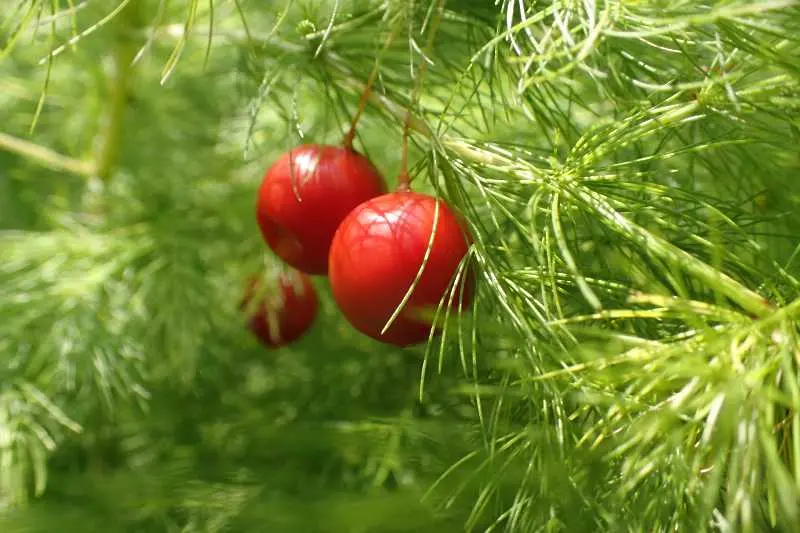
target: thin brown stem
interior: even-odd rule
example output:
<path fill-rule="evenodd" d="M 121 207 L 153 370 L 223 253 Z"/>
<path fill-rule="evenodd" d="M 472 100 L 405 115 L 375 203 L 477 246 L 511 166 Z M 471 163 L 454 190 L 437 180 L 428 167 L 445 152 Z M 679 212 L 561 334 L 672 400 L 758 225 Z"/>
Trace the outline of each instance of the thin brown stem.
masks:
<path fill-rule="evenodd" d="M 379 71 L 382 57 L 396 37 L 399 25 L 395 25 L 386 40 L 383 47 L 377 57 L 364 89 L 360 98 L 358 108 L 352 120 L 349 131 L 346 134 L 342 142 L 345 148 L 352 149 L 358 123 L 366 107 L 367 102 L 371 93 L 372 87 Z"/>
<path fill-rule="evenodd" d="M 406 120 L 404 128 L 404 132 L 402 137 L 401 168 L 398 176 L 396 189 L 399 191 L 405 191 L 410 190 L 410 178 L 408 172 L 408 137 L 409 121 L 410 113 L 406 112 Z"/>
<path fill-rule="evenodd" d="M 412 108 L 418 101 L 428 64 L 427 57 L 430 53 L 440 23 L 443 16 L 444 7 L 446 0 L 439 0 L 436 16 L 432 21 L 428 37 L 412 92 L 411 98 L 408 106 L 406 110 L 402 138 L 402 144 L 401 167 L 398 179 L 397 190 L 408 190 L 410 187 L 410 178 L 408 172 L 408 142 L 412 112 Z"/>

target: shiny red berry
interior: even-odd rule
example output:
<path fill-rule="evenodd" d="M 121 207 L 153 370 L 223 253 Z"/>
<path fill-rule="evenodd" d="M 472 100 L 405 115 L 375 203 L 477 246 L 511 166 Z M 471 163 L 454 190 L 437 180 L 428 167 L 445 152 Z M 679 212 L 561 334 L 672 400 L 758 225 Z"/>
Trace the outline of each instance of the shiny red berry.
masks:
<path fill-rule="evenodd" d="M 363 334 L 389 344 L 405 346 L 424 342 L 428 338 L 436 311 L 443 298 L 454 308 L 468 304 L 472 296 L 472 275 L 456 280 L 456 292 L 450 301 L 451 285 L 467 252 L 471 240 L 459 218 L 444 202 L 428 195 L 406 191 L 379 196 L 356 207 L 344 220 L 334 236 L 329 259 L 329 278 L 333 298 L 348 321 Z M 434 226 L 438 203 L 438 214 L 434 238 L 428 261 L 408 302 L 387 331 L 381 336 L 382 330 L 412 285 L 424 260 Z"/>
<path fill-rule="evenodd" d="M 324 275 L 327 271 L 329 250 L 334 233 L 345 216 L 360 203 L 386 192 L 385 180 L 366 157 L 347 147 L 310 144 L 297 147 L 281 156 L 266 172 L 259 190 L 256 209 L 258 223 L 266 243 L 281 259 L 298 270 L 314 275 Z"/>
<path fill-rule="evenodd" d="M 298 339 L 311 328 L 316 318 L 319 304 L 316 291 L 309 277 L 300 271 L 282 273 L 274 283 L 265 283 L 260 276 L 253 276 L 248 281 L 241 307 L 248 313 L 248 326 L 265 347 L 275 348 L 288 344 Z"/>

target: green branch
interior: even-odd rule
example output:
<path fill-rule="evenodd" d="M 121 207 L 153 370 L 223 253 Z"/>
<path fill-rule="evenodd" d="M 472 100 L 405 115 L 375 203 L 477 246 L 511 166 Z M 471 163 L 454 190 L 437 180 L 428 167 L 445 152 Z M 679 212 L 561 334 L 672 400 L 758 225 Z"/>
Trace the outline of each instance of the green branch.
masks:
<path fill-rule="evenodd" d="M 559 187 L 567 186 L 572 197 L 578 199 L 591 208 L 609 228 L 630 239 L 643 243 L 654 255 L 692 275 L 754 315 L 764 317 L 774 310 L 762 296 L 705 262 L 634 223 L 615 210 L 602 198 L 576 184 L 568 185 L 560 182 Z M 490 164 L 519 171 L 520 162 L 482 149 L 462 140 L 446 135 L 436 135 L 423 118 L 411 114 L 409 122 L 410 129 L 466 159 L 482 164 Z M 666 124 L 681 122 L 697 109 L 697 104 L 693 102 L 687 105 L 663 109 L 661 115 L 649 121 L 643 131 L 639 132 L 640 137 L 650 135 Z M 336 66 L 340 85 L 360 95 L 364 90 L 366 83 L 351 76 L 342 58 L 332 51 L 328 56 L 330 66 Z M 393 101 L 384 94 L 372 91 L 369 96 L 369 102 L 396 117 L 402 124 L 406 119 L 407 107 Z M 262 43 L 298 52 L 303 48 L 272 36 Z M 591 158 L 596 159 L 598 154 L 592 153 Z"/>
<path fill-rule="evenodd" d="M 762 296 L 692 255 L 632 222 L 615 210 L 600 197 L 574 184 L 570 192 L 574 197 L 579 198 L 594 209 L 608 226 L 631 239 L 644 243 L 659 258 L 683 269 L 758 317 L 762 317 L 771 312 L 772 308 Z M 487 154 L 463 141 L 445 135 L 440 140 L 441 144 L 461 156 L 483 164 L 487 164 Z M 384 95 L 377 95 L 369 100 L 375 104 L 380 105 L 401 120 L 405 119 L 405 108 L 389 101 Z M 412 129 L 427 137 L 432 138 L 431 130 L 421 119 L 413 118 Z M 491 154 L 492 163 L 508 167 L 518 166 L 515 162 L 497 154 Z M 360 89 L 358 81 L 349 79 L 344 80 L 348 86 Z M 671 119 L 676 118 L 670 114 Z"/>
<path fill-rule="evenodd" d="M 95 167 L 92 162 L 78 160 L 32 142 L 12 136 L 8 134 L 0 132 L 0 148 L 12 153 L 20 155 L 41 165 L 57 171 L 63 171 L 84 177 L 88 177 L 94 173 Z"/>
<path fill-rule="evenodd" d="M 118 161 L 120 150 L 123 121 L 127 104 L 129 87 L 132 75 L 132 65 L 135 54 L 135 49 L 129 41 L 129 37 L 124 33 L 132 21 L 132 12 L 129 5 L 117 23 L 119 27 L 118 42 L 112 53 L 112 73 L 107 77 L 109 101 L 107 119 L 97 153 L 97 175 L 102 181 L 107 182 L 113 173 Z"/>
<path fill-rule="evenodd" d="M 110 100 L 107 119 L 99 148 L 97 152 L 97 175 L 104 181 L 109 181 L 118 160 L 120 149 L 122 125 L 127 97 L 127 91 L 131 67 L 130 62 L 123 59 L 127 55 L 118 50 L 114 54 L 114 72 L 109 78 L 109 94 Z"/>
<path fill-rule="evenodd" d="M 764 298 L 727 275 L 680 248 L 657 236 L 631 221 L 616 210 L 598 194 L 575 185 L 571 192 L 602 216 L 602 220 L 608 227 L 632 240 L 640 242 L 657 257 L 684 270 L 718 292 L 726 296 L 749 312 L 762 318 L 771 312 L 772 308 Z"/>

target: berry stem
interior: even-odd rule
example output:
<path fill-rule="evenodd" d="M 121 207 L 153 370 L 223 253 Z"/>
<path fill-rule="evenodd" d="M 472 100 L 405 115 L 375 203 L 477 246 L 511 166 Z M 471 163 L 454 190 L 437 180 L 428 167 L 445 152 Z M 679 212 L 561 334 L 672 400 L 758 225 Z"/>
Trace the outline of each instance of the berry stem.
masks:
<path fill-rule="evenodd" d="M 397 178 L 397 184 L 395 188 L 395 192 L 406 192 L 411 190 L 410 185 L 410 178 L 407 172 L 401 171 Z M 405 161 L 402 165 L 405 166 Z"/>
<path fill-rule="evenodd" d="M 352 150 L 357 127 L 359 121 L 364 111 L 371 92 L 374 81 L 379 71 L 382 57 L 396 37 L 399 25 L 395 25 L 386 40 L 383 47 L 377 57 L 372 70 L 369 75 L 365 86 L 360 98 L 357 110 L 352 120 L 349 131 L 346 134 L 342 142 L 343 146 L 348 149 Z"/>
<path fill-rule="evenodd" d="M 422 88 L 422 81 L 427 69 L 428 63 L 425 56 L 429 55 L 431 49 L 441 20 L 443 16 L 445 0 L 440 0 L 437 7 L 437 12 L 435 17 L 432 21 L 428 37 L 413 88 L 409 104 L 406 109 L 402 137 L 402 142 L 401 169 L 398 178 L 398 190 L 410 190 L 410 178 L 408 172 L 408 141 L 411 123 L 412 113 L 412 107 L 418 102 L 420 93 Z"/>

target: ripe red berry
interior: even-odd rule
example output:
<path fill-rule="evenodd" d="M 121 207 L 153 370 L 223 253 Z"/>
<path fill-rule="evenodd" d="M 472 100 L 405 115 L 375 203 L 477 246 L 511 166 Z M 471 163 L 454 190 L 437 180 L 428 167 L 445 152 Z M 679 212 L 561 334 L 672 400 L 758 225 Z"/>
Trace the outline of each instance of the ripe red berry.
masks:
<path fill-rule="evenodd" d="M 327 273 L 330 244 L 337 227 L 348 213 L 360 203 L 386 192 L 385 181 L 369 160 L 364 156 L 347 147 L 311 144 L 299 146 L 281 156 L 266 172 L 259 190 L 256 209 L 258 223 L 266 243 L 284 261 L 298 270 L 315 276 Z"/>
<path fill-rule="evenodd" d="M 428 195 L 402 190 L 380 196 L 358 206 L 345 218 L 334 236 L 329 258 L 329 277 L 333 298 L 349 322 L 362 333 L 385 343 L 404 346 L 420 343 L 428 339 L 436 309 L 444 297 L 450 303 L 449 289 L 469 246 L 470 238 L 454 212 L 442 201 Z M 381 336 L 382 330 L 411 287 L 424 260 L 434 226 L 437 202 L 439 207 L 433 244 L 422 274 L 409 300 L 387 331 Z M 469 274 L 465 280 L 457 279 L 456 292 L 452 300 L 452 307 L 469 304 L 472 294 L 472 278 Z"/>
<path fill-rule="evenodd" d="M 273 348 L 288 344 L 300 338 L 312 325 L 318 313 L 318 299 L 316 291 L 309 277 L 298 271 L 282 273 L 275 284 L 263 285 L 260 276 L 253 276 L 248 281 L 241 307 L 249 313 L 248 320 L 248 327 L 266 347 Z"/>

